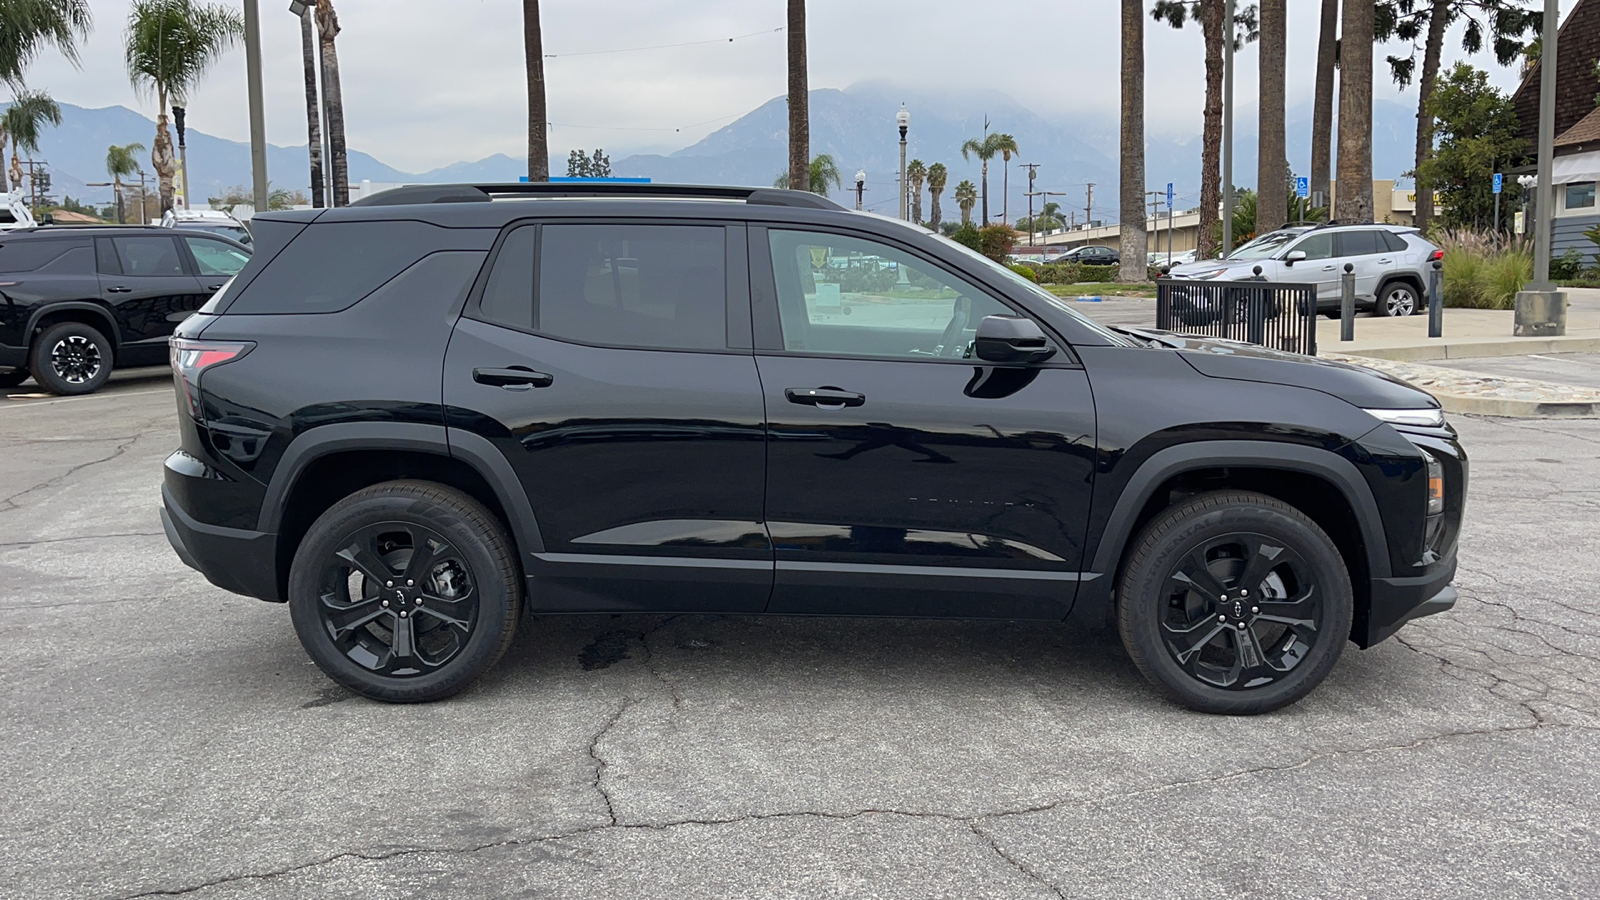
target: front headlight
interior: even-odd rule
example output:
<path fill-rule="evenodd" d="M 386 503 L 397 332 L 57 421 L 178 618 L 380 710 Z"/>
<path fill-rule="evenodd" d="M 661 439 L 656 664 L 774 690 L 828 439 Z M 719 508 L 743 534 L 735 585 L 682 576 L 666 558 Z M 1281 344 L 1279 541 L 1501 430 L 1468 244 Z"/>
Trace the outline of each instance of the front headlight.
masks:
<path fill-rule="evenodd" d="M 1230 270 L 1226 268 L 1221 268 L 1215 270 L 1199 273 L 1189 277 L 1199 280 L 1204 280 L 1213 279 L 1226 273 Z"/>
<path fill-rule="evenodd" d="M 1383 422 L 1393 425 L 1406 425 L 1424 427 L 1442 427 L 1444 423 L 1444 415 L 1441 408 L 1421 408 L 1419 409 L 1363 409 L 1368 413 Z"/>

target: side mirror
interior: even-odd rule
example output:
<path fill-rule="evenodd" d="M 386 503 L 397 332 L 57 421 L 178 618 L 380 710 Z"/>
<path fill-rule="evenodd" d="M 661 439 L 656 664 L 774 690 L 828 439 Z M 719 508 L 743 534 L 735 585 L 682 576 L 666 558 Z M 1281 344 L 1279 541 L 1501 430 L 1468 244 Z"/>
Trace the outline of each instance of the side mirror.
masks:
<path fill-rule="evenodd" d="M 1055 349 L 1049 346 L 1045 335 L 1036 323 L 1026 318 L 1002 315 L 990 315 L 981 320 L 976 330 L 974 352 L 979 359 L 993 363 L 1026 364 L 1042 362 L 1055 354 Z"/>
<path fill-rule="evenodd" d="M 1295 263 L 1307 259 L 1307 253 L 1303 250 L 1292 250 L 1284 257 L 1286 265 L 1291 266 Z"/>

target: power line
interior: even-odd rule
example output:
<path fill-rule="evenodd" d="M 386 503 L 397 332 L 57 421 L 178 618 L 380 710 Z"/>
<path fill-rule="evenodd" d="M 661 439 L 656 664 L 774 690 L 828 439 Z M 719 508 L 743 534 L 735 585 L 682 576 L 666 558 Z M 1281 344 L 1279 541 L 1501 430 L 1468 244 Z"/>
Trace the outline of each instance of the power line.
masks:
<path fill-rule="evenodd" d="M 586 51 L 560 54 L 546 53 L 543 57 L 550 59 L 569 57 L 643 51 L 712 44 L 731 43 L 737 40 L 783 32 L 786 28 L 782 26 L 774 29 L 755 32 L 723 38 L 636 47 Z"/>

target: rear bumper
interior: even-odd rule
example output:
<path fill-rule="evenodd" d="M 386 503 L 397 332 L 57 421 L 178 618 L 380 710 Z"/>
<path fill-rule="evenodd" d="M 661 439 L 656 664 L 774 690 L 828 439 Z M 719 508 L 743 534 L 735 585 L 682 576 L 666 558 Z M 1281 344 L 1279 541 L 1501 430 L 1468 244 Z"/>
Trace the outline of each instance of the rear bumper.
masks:
<path fill-rule="evenodd" d="M 273 602 L 284 601 L 276 575 L 276 534 L 266 533 L 204 524 L 189 516 L 175 500 L 169 488 L 163 485 L 162 524 L 167 537 L 178 556 L 185 564 L 198 571 L 212 584 L 228 591 Z"/>
<path fill-rule="evenodd" d="M 1456 572 L 1456 560 L 1453 554 L 1449 559 L 1438 564 L 1433 572 L 1419 577 L 1401 578 L 1375 578 L 1371 580 L 1371 601 L 1364 634 L 1355 635 L 1358 644 L 1365 649 L 1392 636 L 1404 625 L 1412 620 L 1451 609 L 1457 600 L 1457 591 L 1450 584 Z"/>

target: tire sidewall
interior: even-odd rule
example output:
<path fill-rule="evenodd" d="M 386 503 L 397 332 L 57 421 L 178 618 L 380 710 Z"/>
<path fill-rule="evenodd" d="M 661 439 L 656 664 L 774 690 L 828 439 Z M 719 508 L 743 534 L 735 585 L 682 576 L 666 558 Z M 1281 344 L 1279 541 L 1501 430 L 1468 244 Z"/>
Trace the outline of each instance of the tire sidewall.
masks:
<path fill-rule="evenodd" d="M 507 628 L 514 628 L 520 600 L 515 566 L 506 567 L 493 543 L 507 543 L 503 533 L 490 533 L 447 504 L 398 491 L 376 492 L 370 489 L 342 500 L 316 521 L 298 546 L 291 568 L 288 593 L 291 620 L 303 647 L 325 674 L 351 691 L 371 698 L 391 702 L 423 702 L 449 697 L 471 684 L 496 662 L 505 649 Z M 478 598 L 476 625 L 461 653 L 437 671 L 414 677 L 389 677 L 376 674 L 354 663 L 336 648 L 323 625 L 319 610 L 319 583 L 327 558 L 357 529 L 387 522 L 406 522 L 424 526 L 445 536 L 460 551 Z"/>
<path fill-rule="evenodd" d="M 64 322 L 48 327 L 35 343 L 31 352 L 30 371 L 37 384 L 49 392 L 61 395 L 77 395 L 91 393 L 102 387 L 109 378 L 113 367 L 113 357 L 109 341 L 102 332 L 92 326 L 77 322 Z M 101 365 L 98 375 L 82 384 L 73 384 L 57 376 L 51 357 L 56 343 L 74 336 L 83 336 L 93 343 L 101 358 Z"/>
<path fill-rule="evenodd" d="M 1123 640 L 1139 669 L 1177 702 L 1198 710 L 1232 714 L 1255 714 L 1280 708 L 1302 698 L 1320 683 L 1336 664 L 1350 631 L 1353 611 L 1353 595 L 1345 562 L 1332 542 L 1313 522 L 1287 507 L 1263 497 L 1267 503 L 1235 503 L 1203 509 L 1197 503 L 1203 496 L 1158 518 L 1141 538 L 1140 547 L 1150 542 L 1152 552 L 1143 558 L 1143 571 L 1126 570 L 1119 590 L 1118 623 Z M 1288 676 L 1261 688 L 1233 691 L 1203 684 L 1185 672 L 1167 650 L 1160 633 L 1160 615 L 1167 575 L 1182 556 L 1206 541 L 1242 533 L 1260 534 L 1285 543 L 1298 552 L 1311 568 L 1322 602 L 1321 634 L 1305 660 Z"/>
<path fill-rule="evenodd" d="M 1415 315 L 1420 307 L 1420 299 L 1415 289 L 1410 285 L 1403 283 L 1394 283 L 1385 287 L 1376 305 L 1376 312 L 1383 317 L 1399 317 L 1411 315 Z M 1410 293 L 1412 297 L 1412 309 L 1404 314 L 1391 312 L 1389 302 L 1392 295 L 1397 292 L 1402 290 Z"/>

